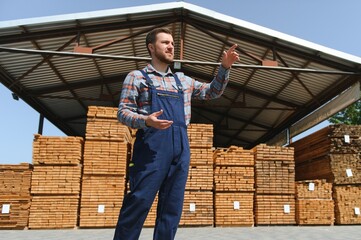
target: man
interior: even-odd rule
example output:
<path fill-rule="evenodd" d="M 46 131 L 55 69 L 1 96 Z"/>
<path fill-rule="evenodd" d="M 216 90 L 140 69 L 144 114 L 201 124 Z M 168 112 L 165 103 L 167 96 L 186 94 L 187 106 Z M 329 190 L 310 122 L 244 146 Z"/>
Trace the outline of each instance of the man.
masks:
<path fill-rule="evenodd" d="M 118 117 L 119 121 L 133 128 L 137 128 L 136 140 L 134 144 L 132 160 L 129 165 L 130 192 L 125 196 L 114 235 L 114 240 L 134 240 L 138 239 L 145 220 L 157 193 L 158 197 L 157 215 L 153 239 L 158 240 L 169 240 L 174 239 L 181 216 L 183 205 L 185 187 L 188 173 L 190 158 L 190 152 L 187 134 L 187 126 L 190 122 L 191 112 L 190 106 L 191 98 L 202 99 L 211 99 L 221 96 L 228 82 L 230 66 L 240 58 L 235 51 L 236 45 L 232 46 L 228 51 L 223 53 L 222 60 L 217 76 L 208 84 L 199 82 L 181 73 L 173 74 L 169 67 L 174 58 L 174 43 L 170 30 L 163 28 L 157 28 L 148 33 L 146 39 L 146 46 L 152 59 L 150 63 L 143 70 L 130 72 L 124 81 L 119 104 Z"/>

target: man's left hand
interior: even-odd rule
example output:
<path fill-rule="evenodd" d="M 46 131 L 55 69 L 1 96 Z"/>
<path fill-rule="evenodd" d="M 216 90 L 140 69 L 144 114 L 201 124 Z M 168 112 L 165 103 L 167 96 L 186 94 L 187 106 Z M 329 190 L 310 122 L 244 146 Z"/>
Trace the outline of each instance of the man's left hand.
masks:
<path fill-rule="evenodd" d="M 235 44 L 230 48 L 229 47 L 228 51 L 224 51 L 222 57 L 222 61 L 221 63 L 223 67 L 227 69 L 231 67 L 233 63 L 235 63 L 238 59 L 239 61 L 239 54 L 234 50 L 236 49 L 238 45 L 236 44 Z"/>

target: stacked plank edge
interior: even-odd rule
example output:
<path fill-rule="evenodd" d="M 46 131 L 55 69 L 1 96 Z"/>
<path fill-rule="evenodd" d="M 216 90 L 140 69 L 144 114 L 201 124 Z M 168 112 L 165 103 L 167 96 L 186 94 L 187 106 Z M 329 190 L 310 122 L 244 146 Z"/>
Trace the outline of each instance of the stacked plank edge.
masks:
<path fill-rule="evenodd" d="M 333 184 L 333 196 L 335 207 L 335 224 L 361 224 L 361 218 L 360 212 L 361 204 L 360 199 L 361 171 L 361 125 L 349 125 L 337 124 L 328 126 L 310 135 L 291 144 L 295 149 L 296 173 L 296 179 L 301 180 L 324 179 Z"/>
<path fill-rule="evenodd" d="M 255 225 L 291 225 L 295 224 L 295 176 L 294 149 L 291 147 L 268 146 L 264 144 L 261 144 L 253 148 L 255 161 Z"/>
<path fill-rule="evenodd" d="M 118 122 L 116 114 L 118 108 L 101 107 L 89 106 L 87 117 L 86 134 L 83 158 L 84 160 L 80 209 L 79 227 L 85 228 L 94 227 L 115 227 L 126 189 L 126 167 L 128 162 L 130 151 L 130 144 L 132 137 L 130 129 Z"/>
<path fill-rule="evenodd" d="M 32 166 L 27 163 L 23 163 L 16 165 L 9 165 L 1 164 L 0 167 L 0 229 L 23 229 L 27 228 L 28 224 L 29 213 L 31 197 L 30 192 L 30 187 L 32 170 Z"/>
<path fill-rule="evenodd" d="M 226 149 L 217 149 L 214 153 L 214 183 L 215 191 L 214 195 L 215 217 L 215 226 L 254 226 L 254 174 L 254 153 L 250 150 L 245 150 L 241 147 L 232 146 Z"/>
<path fill-rule="evenodd" d="M 324 180 L 312 180 L 296 181 L 296 223 L 299 225 L 333 225 L 335 216 L 334 211 L 334 202 L 332 198 L 332 183 L 328 183 Z"/>
<path fill-rule="evenodd" d="M 83 146 L 83 138 L 79 137 L 48 137 L 35 134 L 33 144 L 33 169 L 31 183 L 31 190 L 32 198 L 30 210 L 28 227 L 32 229 L 75 228 L 77 225 L 80 191 L 81 167 Z"/>

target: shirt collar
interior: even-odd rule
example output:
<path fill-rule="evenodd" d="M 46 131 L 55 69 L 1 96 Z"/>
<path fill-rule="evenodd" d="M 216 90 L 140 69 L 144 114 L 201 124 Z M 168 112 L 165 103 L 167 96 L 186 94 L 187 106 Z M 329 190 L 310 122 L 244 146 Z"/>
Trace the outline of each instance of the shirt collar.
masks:
<path fill-rule="evenodd" d="M 160 75 L 163 75 L 153 67 L 151 63 L 150 63 L 145 67 L 145 71 L 148 73 L 154 73 L 154 72 Z M 168 66 L 166 73 L 166 77 L 168 75 L 173 75 L 173 74 L 170 67 Z"/>

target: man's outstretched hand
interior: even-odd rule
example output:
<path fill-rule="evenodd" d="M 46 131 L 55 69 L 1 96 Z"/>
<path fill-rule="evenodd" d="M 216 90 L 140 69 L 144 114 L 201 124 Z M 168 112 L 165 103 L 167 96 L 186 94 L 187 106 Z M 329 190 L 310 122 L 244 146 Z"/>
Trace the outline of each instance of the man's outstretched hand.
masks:
<path fill-rule="evenodd" d="M 233 63 L 235 63 L 238 59 L 239 61 L 239 54 L 234 50 L 236 49 L 238 45 L 236 44 L 235 44 L 230 48 L 229 47 L 228 51 L 224 51 L 222 57 L 222 61 L 221 63 L 223 67 L 227 69 L 231 67 Z"/>
<path fill-rule="evenodd" d="M 169 128 L 173 123 L 173 121 L 158 119 L 158 118 L 162 113 L 163 115 L 163 110 L 159 110 L 161 111 L 155 112 L 153 113 L 148 116 L 145 121 L 146 122 L 146 126 L 150 127 L 154 127 L 154 128 L 162 130 L 165 129 Z"/>

